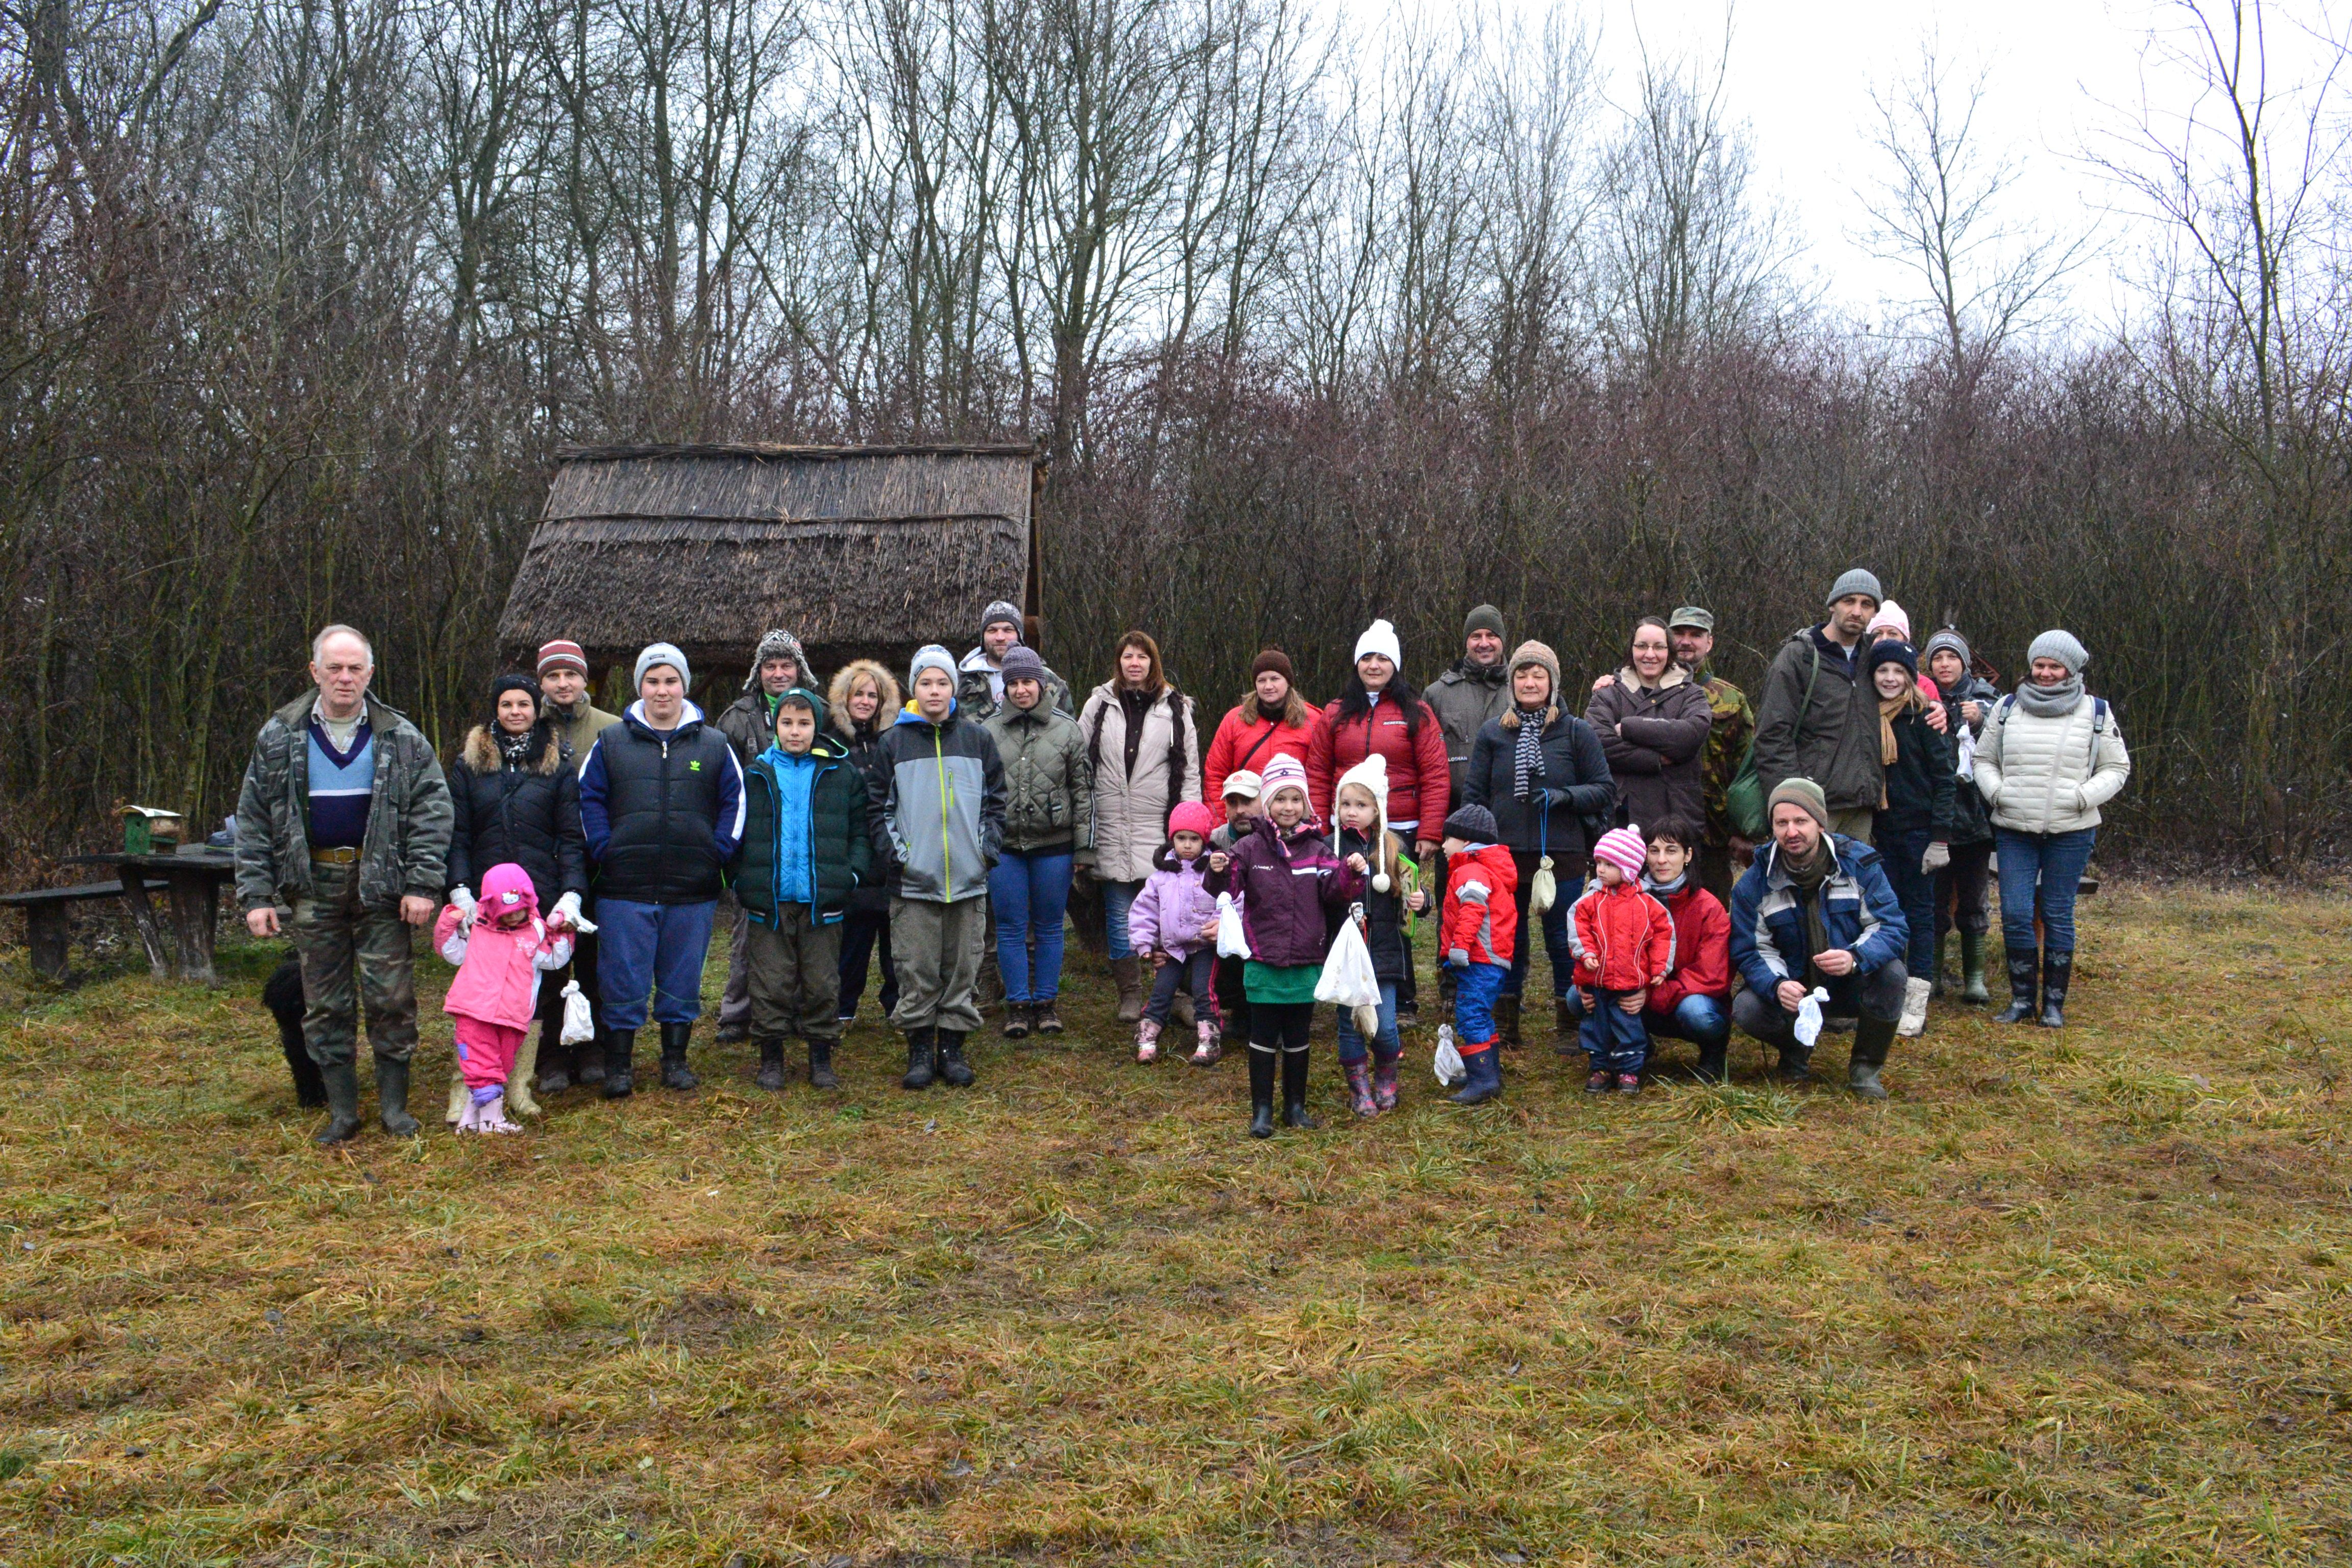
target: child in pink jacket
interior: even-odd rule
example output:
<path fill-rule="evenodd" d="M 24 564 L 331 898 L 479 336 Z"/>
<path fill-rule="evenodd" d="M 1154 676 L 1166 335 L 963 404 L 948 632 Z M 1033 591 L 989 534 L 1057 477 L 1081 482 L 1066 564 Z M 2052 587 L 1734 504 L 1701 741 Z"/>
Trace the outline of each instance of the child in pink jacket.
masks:
<path fill-rule="evenodd" d="M 563 968 L 571 961 L 574 937 L 560 925 L 552 931 L 540 919 L 530 875 L 517 864 L 501 863 L 483 876 L 478 900 L 470 914 L 451 904 L 441 912 L 435 933 L 436 949 L 459 971 L 448 989 L 444 1010 L 453 1017 L 456 1047 L 469 1098 L 457 1131 L 507 1133 L 522 1130 L 504 1114 L 504 1089 L 527 1029 L 535 1024 L 541 973 Z"/>

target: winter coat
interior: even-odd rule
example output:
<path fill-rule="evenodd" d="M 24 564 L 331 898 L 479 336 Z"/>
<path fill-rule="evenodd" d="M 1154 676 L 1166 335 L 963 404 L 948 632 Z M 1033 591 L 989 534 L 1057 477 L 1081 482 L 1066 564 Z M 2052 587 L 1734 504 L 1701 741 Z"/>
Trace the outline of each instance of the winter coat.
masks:
<path fill-rule="evenodd" d="M 840 920 L 856 889 L 873 878 L 872 813 L 864 776 L 848 758 L 847 745 L 831 735 L 819 734 L 805 757 L 797 758 L 772 744 L 745 769 L 745 829 L 730 868 L 730 885 L 752 921 L 773 928 L 784 905 L 805 904 L 814 909 L 819 924 Z"/>
<path fill-rule="evenodd" d="M 575 768 L 583 766 L 594 742 L 605 730 L 620 722 L 621 716 L 598 709 L 584 695 L 574 710 L 568 713 L 551 701 L 542 702 L 542 712 L 559 738 L 572 753 Z"/>
<path fill-rule="evenodd" d="M 1669 1013 L 1688 996 L 1705 996 L 1723 1003 L 1730 994 L 1729 917 L 1721 903 L 1687 874 L 1682 887 L 1672 894 L 1648 889 L 1666 909 L 1674 923 L 1674 958 L 1669 973 L 1652 991 L 1647 1008 Z"/>
<path fill-rule="evenodd" d="M 852 660 L 836 672 L 828 688 L 828 712 L 832 734 L 845 744 L 848 761 L 860 772 L 866 787 L 869 811 L 877 820 L 869 871 L 851 896 L 850 910 L 867 914 L 887 914 L 891 889 L 898 885 L 897 867 L 889 858 L 887 839 L 878 830 L 878 816 L 887 791 L 888 769 L 880 753 L 880 742 L 899 710 L 898 687 L 887 669 L 870 660 Z M 861 673 L 873 677 L 882 701 L 872 720 L 861 725 L 849 712 L 848 694 Z"/>
<path fill-rule="evenodd" d="M 1466 658 L 1458 661 L 1423 691 L 1423 700 L 1438 717 L 1449 770 L 1447 813 L 1467 802 L 1467 777 L 1471 771 L 1473 747 L 1486 725 L 1509 710 L 1513 701 L 1506 662 L 1483 667 L 1473 665 Z"/>
<path fill-rule="evenodd" d="M 1165 685 L 1144 711 L 1131 774 L 1126 763 L 1127 713 L 1113 682 L 1104 682 L 1091 692 L 1077 722 L 1086 741 L 1086 759 L 1094 788 L 1090 840 L 1080 840 L 1081 850 L 1090 850 L 1096 878 L 1122 884 L 1144 880 L 1150 873 L 1154 854 L 1168 838 L 1168 820 L 1176 804 L 1201 800 L 1200 752 L 1192 699 Z"/>
<path fill-rule="evenodd" d="M 402 714 L 369 696 L 362 700 L 373 750 L 373 773 L 368 823 L 358 865 L 360 902 L 368 910 L 393 910 L 405 895 L 437 900 L 447 883 L 446 867 L 455 818 L 446 775 L 431 744 Z M 236 885 L 239 900 L 247 911 L 310 897 L 313 889 L 309 834 L 308 725 L 318 695 L 312 690 L 274 712 L 259 731 L 241 787 L 236 813 Z"/>
<path fill-rule="evenodd" d="M 735 749 L 740 762 L 747 764 L 774 743 L 773 700 L 756 685 L 724 708 L 715 724 Z"/>
<path fill-rule="evenodd" d="M 1618 795 L 1617 820 L 1653 828 L 1675 821 L 1692 832 L 1702 828 L 1706 820 L 1704 754 L 1714 715 L 1706 689 L 1679 667 L 1669 665 L 1656 688 L 1644 688 L 1631 668 L 1621 669 L 1613 681 L 1591 694 L 1584 718 L 1600 738 Z"/>
<path fill-rule="evenodd" d="M 1021 854 L 1067 852 L 1090 838 L 1094 806 L 1093 789 L 1084 737 L 1076 721 L 1043 699 L 1026 712 L 1007 703 L 985 721 L 984 730 L 998 748 L 1006 791 L 1003 849 Z"/>
<path fill-rule="evenodd" d="M 1675 966 L 1676 925 L 1665 906 L 1630 878 L 1606 887 L 1595 878 L 1572 905 L 1569 924 L 1570 946 L 1575 957 L 1574 984 L 1616 993 L 1656 987 Z"/>
<path fill-rule="evenodd" d="M 879 743 L 879 765 L 887 775 L 874 847 L 887 853 L 897 872 L 896 895 L 909 900 L 949 903 L 986 894 L 988 873 L 998 858 L 1003 829 L 1005 792 L 1003 768 L 997 746 L 982 726 L 963 719 L 954 705 L 938 724 L 927 720 L 910 701 Z"/>
<path fill-rule="evenodd" d="M 1989 805 L 1993 826 L 2021 833 L 2056 834 L 2097 827 L 2102 820 L 2100 808 L 2121 790 L 2130 774 L 2130 759 L 2112 708 L 2086 693 L 2069 714 L 2045 719 L 2028 713 L 2013 696 L 2000 700 L 1989 719 L 1975 757 L 1976 787 Z"/>
<path fill-rule="evenodd" d="M 1365 879 L 1360 900 L 1366 916 L 1365 937 L 1377 979 L 1385 984 L 1403 984 L 1408 968 L 1404 940 L 1403 884 L 1394 879 L 1388 892 L 1375 891 Z M 1350 855 L 1361 853 L 1377 871 L 1380 861 L 1366 836 L 1352 829 L 1342 829 L 1338 852 L 1343 861 Z M 1338 921 L 1348 917 L 1343 910 L 1332 921 L 1331 936 L 1338 934 Z"/>
<path fill-rule="evenodd" d="M 521 767 L 506 767 L 499 744 L 487 725 L 473 727 L 447 776 L 453 808 L 453 831 L 446 869 L 450 886 L 478 892 L 478 879 L 498 864 L 514 862 L 530 875 L 541 910 L 549 910 L 564 892 L 588 895 L 586 845 L 579 808 L 579 761 L 551 730 L 539 753 Z"/>
<path fill-rule="evenodd" d="M 1289 754 L 1305 765 L 1324 717 L 1321 710 L 1307 705 L 1301 725 L 1278 724 L 1263 717 L 1253 696 L 1225 712 L 1209 745 L 1204 771 L 1205 792 L 1202 798 L 1219 823 L 1224 822 L 1223 783 L 1234 771 L 1261 772 L 1276 755 Z"/>
<path fill-rule="evenodd" d="M 1928 829 L 1932 840 L 1949 843 L 1954 823 L 1955 780 L 1952 744 L 1946 735 L 1937 733 L 1927 724 L 1923 707 L 1913 707 L 1892 722 L 1897 744 L 1897 761 L 1885 765 L 1884 776 L 1886 805 L 1875 815 L 1874 838 Z"/>
<path fill-rule="evenodd" d="M 1766 796 L 1788 777 L 1807 777 L 1822 786 L 1832 811 L 1875 810 L 1884 783 L 1878 732 L 1877 698 L 1855 648 L 1851 658 L 1814 626 L 1792 634 L 1774 655 L 1757 702 L 1757 727 L 1753 752 L 1758 779 Z"/>
<path fill-rule="evenodd" d="M 1202 931 L 1213 929 L 1217 917 L 1216 900 L 1205 888 L 1208 861 L 1207 849 L 1189 862 L 1176 861 L 1171 848 L 1164 847 L 1155 859 L 1155 868 L 1130 908 L 1129 925 L 1129 940 L 1133 948 L 1165 953 L 1181 961 L 1214 940 L 1202 937 Z"/>
<path fill-rule="evenodd" d="M 599 897 L 656 904 L 683 904 L 716 900 L 743 827 L 742 773 L 733 747 L 690 700 L 684 703 L 678 724 L 665 736 L 646 723 L 641 700 L 597 741 L 581 773 L 581 815 L 590 853 L 597 863 L 594 888 Z"/>
<path fill-rule="evenodd" d="M 1980 705 L 1980 718 L 1971 729 L 1979 742 L 2001 694 L 1989 682 L 1969 674 L 1954 690 L 1942 693 L 1947 721 L 1947 735 L 1953 745 L 1957 767 L 1958 740 L 1963 731 L 1962 704 L 1973 700 Z M 1992 841 L 1991 821 L 1983 798 L 1971 777 L 1956 779 L 1950 842 L 1955 847 Z"/>
<path fill-rule="evenodd" d="M 1328 950 L 1328 909 L 1344 909 L 1357 895 L 1362 880 L 1331 851 L 1329 839 L 1304 822 L 1286 839 L 1269 817 L 1258 817 L 1231 852 L 1225 871 L 1209 871 L 1204 884 L 1210 895 L 1231 890 L 1241 898 L 1245 936 L 1254 960 L 1275 968 L 1321 964 Z"/>
<path fill-rule="evenodd" d="M 1418 823 L 1409 837 L 1431 842 L 1443 837 L 1443 803 L 1450 792 L 1450 774 L 1443 730 L 1434 714 L 1423 706 L 1417 725 L 1410 721 L 1396 700 L 1385 698 L 1366 710 L 1343 718 L 1339 700 L 1327 705 L 1306 762 L 1312 810 L 1328 821 L 1338 780 L 1376 751 L 1385 758 L 1390 786 L 1387 816 L 1389 824 Z"/>
<path fill-rule="evenodd" d="M 989 661 L 984 648 L 977 646 L 967 652 L 959 665 L 956 699 L 960 710 L 975 722 L 983 723 L 1009 707 L 1001 698 L 1001 682 L 995 667 Z M 1069 717 L 1076 713 L 1069 683 L 1048 667 L 1042 682 L 1045 691 L 1038 707 L 1049 710 L 1057 710 Z"/>
<path fill-rule="evenodd" d="M 1448 882 L 1443 906 L 1442 944 L 1450 963 L 1454 953 L 1465 953 L 1471 963 L 1507 965 L 1515 960 L 1517 931 L 1517 866 L 1509 847 L 1499 843 L 1474 847 L 1446 858 Z"/>
<path fill-rule="evenodd" d="M 1500 843 L 1517 852 L 1551 855 L 1557 859 L 1590 853 L 1587 821 L 1605 822 L 1614 806 L 1616 789 L 1602 743 L 1589 724 L 1556 702 L 1541 734 L 1542 799 L 1535 799 L 1532 779 L 1529 800 L 1515 798 L 1515 757 L 1520 731 L 1496 719 L 1478 732 L 1463 787 L 1464 803 L 1486 806 L 1496 817 Z"/>
<path fill-rule="evenodd" d="M 1755 715 L 1748 699 L 1738 688 L 1701 669 L 1696 677 L 1709 703 L 1711 721 L 1702 763 L 1702 782 L 1706 812 L 1705 842 L 1718 848 L 1727 847 L 1735 830 L 1728 815 L 1727 792 L 1746 761 L 1755 731 Z"/>
<path fill-rule="evenodd" d="M 541 973 L 562 969 L 572 958 L 573 938 L 570 931 L 550 931 L 535 907 L 528 922 L 512 930 L 497 925 L 498 894 L 506 889 L 507 879 L 496 867 L 488 868 L 476 918 L 468 921 L 456 905 L 444 906 L 436 926 L 433 943 L 443 958 L 458 969 L 445 997 L 445 1013 L 504 1028 L 523 1029 L 536 1017 Z"/>
<path fill-rule="evenodd" d="M 1751 991 L 1769 998 L 1781 981 L 1805 979 L 1814 950 L 1808 948 L 1800 894 L 1786 874 L 1778 843 L 1767 843 L 1734 888 L 1730 916 L 1729 956 Z M 1853 952 L 1857 973 L 1867 975 L 1905 955 L 1908 942 L 1907 923 L 1875 849 L 1842 835 L 1828 835 L 1838 866 L 1821 885 L 1822 920 L 1829 949 Z"/>

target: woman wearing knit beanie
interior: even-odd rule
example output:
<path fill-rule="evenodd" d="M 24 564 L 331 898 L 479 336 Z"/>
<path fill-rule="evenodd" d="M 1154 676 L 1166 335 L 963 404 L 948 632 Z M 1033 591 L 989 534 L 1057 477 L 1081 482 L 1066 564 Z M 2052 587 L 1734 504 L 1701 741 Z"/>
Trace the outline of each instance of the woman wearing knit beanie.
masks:
<path fill-rule="evenodd" d="M 1321 711 L 1306 701 L 1296 688 L 1292 661 L 1283 650 L 1268 647 L 1258 654 L 1251 668 L 1251 687 L 1223 716 L 1208 748 L 1204 768 L 1206 788 L 1202 798 L 1220 825 L 1224 821 L 1223 785 L 1234 772 L 1260 773 L 1275 755 L 1286 753 L 1306 763 L 1322 719 Z"/>
<path fill-rule="evenodd" d="M 1989 929 L 1988 877 L 1993 848 L 1993 831 L 1984 803 L 1974 785 L 1974 748 L 2000 695 L 1995 687 L 1974 673 L 1974 657 L 1969 642 L 1956 627 L 1947 626 L 1930 637 L 1922 648 L 1922 675 L 1934 683 L 1946 721 L 1945 733 L 1954 740 L 1957 779 L 1948 866 L 1936 873 L 1936 948 L 1938 963 L 1933 986 L 1939 995 L 1944 990 L 1943 950 L 1948 933 L 1956 927 L 1960 936 L 1962 1002 L 1974 1005 L 1987 1003 L 1985 946 Z"/>
<path fill-rule="evenodd" d="M 1907 640 L 1889 639 L 1875 643 L 1864 656 L 1877 702 L 1885 789 L 1873 826 L 1873 843 L 1885 861 L 1886 873 L 1908 924 L 1906 993 L 1897 1034 L 1914 1038 L 1924 1031 L 1936 959 L 1933 907 L 1936 874 L 1948 864 L 1956 789 L 1952 752 L 1948 742 L 1926 723 L 1928 703 L 1919 691 L 1916 657 Z"/>
<path fill-rule="evenodd" d="M 1994 826 L 2003 931 L 2012 1001 L 1997 1020 L 2014 1024 L 2036 1016 L 2036 979 L 2040 979 L 2039 1020 L 2050 1028 L 2062 1026 L 2076 942 L 2074 907 L 2081 878 L 2092 853 L 2103 805 L 2123 789 L 2131 766 L 2120 728 L 2108 703 L 2087 693 L 2083 675 L 2090 658 L 2081 642 L 2063 629 L 2037 637 L 2029 649 L 2030 675 L 2014 694 L 1997 704 L 1975 755 L 1975 784 L 1989 806 Z M 2038 952 L 2033 924 L 2038 910 L 2044 934 Z"/>

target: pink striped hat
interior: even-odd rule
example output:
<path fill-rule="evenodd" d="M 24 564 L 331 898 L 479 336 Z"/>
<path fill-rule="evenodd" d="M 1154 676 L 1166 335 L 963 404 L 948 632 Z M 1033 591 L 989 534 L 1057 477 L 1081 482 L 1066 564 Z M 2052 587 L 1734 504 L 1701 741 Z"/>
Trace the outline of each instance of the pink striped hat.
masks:
<path fill-rule="evenodd" d="M 1645 863 L 1645 844 L 1636 826 L 1614 828 L 1604 834 L 1592 848 L 1593 858 L 1617 865 L 1630 879 L 1640 877 Z"/>

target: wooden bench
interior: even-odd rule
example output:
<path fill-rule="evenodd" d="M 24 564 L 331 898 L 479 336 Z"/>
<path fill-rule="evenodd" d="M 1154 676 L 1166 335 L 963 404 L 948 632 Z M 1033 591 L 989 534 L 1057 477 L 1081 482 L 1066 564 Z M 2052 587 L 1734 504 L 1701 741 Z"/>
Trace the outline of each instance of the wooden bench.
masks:
<path fill-rule="evenodd" d="M 32 969 L 43 979 L 61 984 L 67 980 L 69 932 L 68 913 L 72 905 L 83 901 L 122 899 L 123 886 L 119 880 L 58 889 L 34 889 L 0 895 L 0 906 L 24 910 Z"/>

